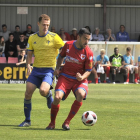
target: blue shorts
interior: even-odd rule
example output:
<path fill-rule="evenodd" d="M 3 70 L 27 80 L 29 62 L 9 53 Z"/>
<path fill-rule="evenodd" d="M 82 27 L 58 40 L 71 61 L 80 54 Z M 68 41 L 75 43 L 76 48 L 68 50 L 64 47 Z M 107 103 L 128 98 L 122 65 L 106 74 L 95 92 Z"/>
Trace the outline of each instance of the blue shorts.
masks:
<path fill-rule="evenodd" d="M 27 82 L 29 82 L 37 86 L 37 88 L 40 88 L 42 82 L 47 82 L 51 87 L 53 83 L 53 81 L 54 78 L 52 77 L 54 76 L 53 74 L 54 70 L 51 68 L 38 68 L 34 67 L 32 71 L 27 80 Z"/>

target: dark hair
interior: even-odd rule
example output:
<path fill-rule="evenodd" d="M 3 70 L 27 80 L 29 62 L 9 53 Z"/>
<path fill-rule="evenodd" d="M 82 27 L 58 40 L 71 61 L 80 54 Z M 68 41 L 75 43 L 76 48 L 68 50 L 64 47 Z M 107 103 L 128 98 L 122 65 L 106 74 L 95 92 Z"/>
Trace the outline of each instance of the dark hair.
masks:
<path fill-rule="evenodd" d="M 90 35 L 91 34 L 89 30 L 86 28 L 81 28 L 78 33 L 79 36 L 83 36 L 81 35 L 86 34 Z"/>
<path fill-rule="evenodd" d="M 120 25 L 120 29 L 121 27 L 122 26 L 125 28 L 125 26 L 123 25 Z"/>
<path fill-rule="evenodd" d="M 32 25 L 31 24 L 27 24 L 26 28 L 27 27 L 30 26 L 32 29 Z"/>
<path fill-rule="evenodd" d="M 3 36 L 0 36 L 0 45 L 2 45 L 3 47 L 4 43 L 3 41 L 1 44 L 1 40 Z"/>
<path fill-rule="evenodd" d="M 25 35 L 22 33 L 20 33 L 20 35 Z"/>
<path fill-rule="evenodd" d="M 20 27 L 19 25 L 16 25 L 15 28 L 17 27 L 21 28 Z"/>
<path fill-rule="evenodd" d="M 50 17 L 48 15 L 44 14 L 40 15 L 40 16 L 38 21 L 41 22 L 43 18 L 45 20 L 50 20 Z"/>
<path fill-rule="evenodd" d="M 7 28 L 7 26 L 8 25 L 4 24 L 3 23 L 2 28 L 5 27 Z"/>
<path fill-rule="evenodd" d="M 118 47 L 115 47 L 114 49 L 114 53 L 118 48 L 119 51 Z"/>
<path fill-rule="evenodd" d="M 85 26 L 84 28 L 88 29 L 91 34 L 91 30 L 89 26 Z"/>
<path fill-rule="evenodd" d="M 9 36 L 13 35 L 14 37 L 14 34 L 13 33 L 9 33 Z"/>
<path fill-rule="evenodd" d="M 126 51 L 131 51 L 131 49 L 132 48 L 128 47 L 127 46 Z"/>

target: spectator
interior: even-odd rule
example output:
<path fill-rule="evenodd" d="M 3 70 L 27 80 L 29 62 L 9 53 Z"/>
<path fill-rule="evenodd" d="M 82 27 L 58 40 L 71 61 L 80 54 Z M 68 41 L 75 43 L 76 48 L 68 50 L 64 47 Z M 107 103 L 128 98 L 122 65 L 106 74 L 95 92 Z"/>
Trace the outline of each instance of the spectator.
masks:
<path fill-rule="evenodd" d="M 137 82 L 138 76 L 138 67 L 133 65 L 135 64 L 133 63 L 134 59 L 134 58 L 131 53 L 131 48 L 129 47 L 126 48 L 126 53 L 123 57 L 125 62 L 124 65 L 126 67 L 127 71 L 127 77 L 126 84 L 130 83 L 129 82 L 129 73 L 131 70 L 131 73 L 135 72 L 135 79 L 134 80 L 135 84 L 138 84 L 138 80 Z"/>
<path fill-rule="evenodd" d="M 51 28 L 51 32 L 56 33 L 55 29 L 56 28 L 52 26 Z"/>
<path fill-rule="evenodd" d="M 91 30 L 89 26 L 87 26 L 83 27 L 89 30 L 91 34 L 90 41 L 92 40 L 92 35 L 93 37 Z"/>
<path fill-rule="evenodd" d="M 5 44 L 3 36 L 0 36 L 0 57 L 5 57 L 4 50 L 5 52 Z"/>
<path fill-rule="evenodd" d="M 98 27 L 96 28 L 95 29 L 95 34 L 93 34 L 92 39 L 92 41 L 104 41 L 104 36 L 101 34 L 99 34 L 100 30 Z"/>
<path fill-rule="evenodd" d="M 8 25 L 4 24 L 2 26 L 2 32 L 0 32 L 0 36 L 3 36 L 4 38 L 5 43 L 7 40 L 8 40 L 10 31 L 7 31 L 7 26 Z"/>
<path fill-rule="evenodd" d="M 114 34 L 112 34 L 112 31 L 109 27 L 107 30 L 107 34 L 105 36 L 105 40 L 108 41 L 116 41 L 116 38 Z"/>
<path fill-rule="evenodd" d="M 77 31 L 77 29 L 75 28 L 72 29 L 72 34 L 70 36 L 72 41 L 73 40 L 77 40 L 77 34 L 78 36 Z"/>
<path fill-rule="evenodd" d="M 129 41 L 129 36 L 127 32 L 125 30 L 125 26 L 124 25 L 120 25 L 120 31 L 117 33 L 116 38 L 117 41 Z"/>
<path fill-rule="evenodd" d="M 93 67 L 91 72 L 94 74 L 95 82 L 95 84 L 98 84 L 98 77 L 97 72 L 95 68 L 95 57 L 93 57 Z M 90 83 L 90 82 L 89 81 L 89 83 Z"/>
<path fill-rule="evenodd" d="M 60 30 L 60 34 L 59 35 L 63 41 L 67 41 L 71 40 L 70 36 L 67 32 L 66 33 L 62 27 Z"/>
<path fill-rule="evenodd" d="M 19 40 L 20 32 L 21 34 L 20 30 L 20 26 L 18 25 L 15 26 L 15 31 L 13 32 L 14 36 L 14 38 L 17 42 Z"/>
<path fill-rule="evenodd" d="M 23 32 L 23 33 L 25 37 L 25 39 L 27 39 L 28 41 L 29 36 L 35 32 L 32 31 L 32 27 L 31 24 L 28 24 L 27 26 L 27 30 Z"/>
<path fill-rule="evenodd" d="M 23 50 L 27 51 L 26 50 L 27 46 L 27 42 L 24 38 L 24 34 L 22 33 L 20 33 L 20 39 L 17 43 L 17 47 L 18 55 L 20 55 L 20 51 Z"/>
<path fill-rule="evenodd" d="M 21 50 L 20 53 L 20 55 L 18 57 L 18 63 L 15 64 L 18 65 L 26 63 L 26 58 L 27 58 L 25 50 Z"/>
<path fill-rule="evenodd" d="M 14 39 L 14 37 L 13 33 L 10 33 L 9 35 L 9 39 L 10 40 L 6 41 L 5 51 L 5 55 L 8 61 L 8 57 L 17 57 L 17 53 L 16 42 Z"/>
<path fill-rule="evenodd" d="M 98 77 L 98 83 L 101 83 L 100 79 L 100 75 L 101 73 L 99 68 L 100 68 L 101 66 L 104 72 L 105 70 L 106 74 L 106 82 L 109 83 L 110 83 L 109 77 L 110 71 L 110 63 L 109 59 L 107 55 L 105 55 L 105 51 L 106 50 L 102 49 L 101 48 L 100 55 L 98 55 L 96 59 L 97 61 L 97 70 L 99 69 L 99 72 L 97 71 Z"/>
<path fill-rule="evenodd" d="M 111 55 L 109 59 L 111 64 L 111 68 L 112 78 L 113 84 L 115 84 L 116 74 L 117 73 L 123 73 L 124 75 L 124 84 L 126 84 L 127 76 L 127 70 L 124 66 L 124 60 L 122 55 L 120 53 L 119 55 L 119 50 L 116 46 L 114 49 L 114 54 L 112 56 Z"/>
<path fill-rule="evenodd" d="M 138 58 L 138 82 L 140 82 L 140 55 Z"/>

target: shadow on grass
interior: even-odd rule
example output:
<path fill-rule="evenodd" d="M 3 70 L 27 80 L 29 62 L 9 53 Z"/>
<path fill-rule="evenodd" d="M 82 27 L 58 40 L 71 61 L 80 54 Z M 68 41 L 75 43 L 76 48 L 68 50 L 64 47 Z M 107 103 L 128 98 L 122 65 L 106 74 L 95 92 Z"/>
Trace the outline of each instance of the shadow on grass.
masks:
<path fill-rule="evenodd" d="M 73 129 L 76 130 L 84 130 L 82 131 L 88 130 L 92 130 L 90 129 Z"/>
<path fill-rule="evenodd" d="M 8 126 L 12 126 L 17 127 L 19 125 L 4 125 L 0 124 L 0 126 L 4 126 L 4 127 Z"/>

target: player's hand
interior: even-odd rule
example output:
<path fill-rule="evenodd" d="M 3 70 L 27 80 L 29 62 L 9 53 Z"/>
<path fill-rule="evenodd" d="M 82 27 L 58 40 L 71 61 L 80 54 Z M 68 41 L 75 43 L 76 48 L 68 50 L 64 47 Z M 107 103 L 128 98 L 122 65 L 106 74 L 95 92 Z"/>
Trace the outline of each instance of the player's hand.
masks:
<path fill-rule="evenodd" d="M 76 78 L 78 81 L 82 81 L 83 80 L 83 76 L 79 73 L 76 74 Z"/>
<path fill-rule="evenodd" d="M 58 76 L 60 72 L 60 70 L 59 69 L 55 69 L 54 74 L 54 75 Z"/>
<path fill-rule="evenodd" d="M 29 76 L 33 68 L 33 67 L 28 64 L 27 69 L 27 76 Z"/>

